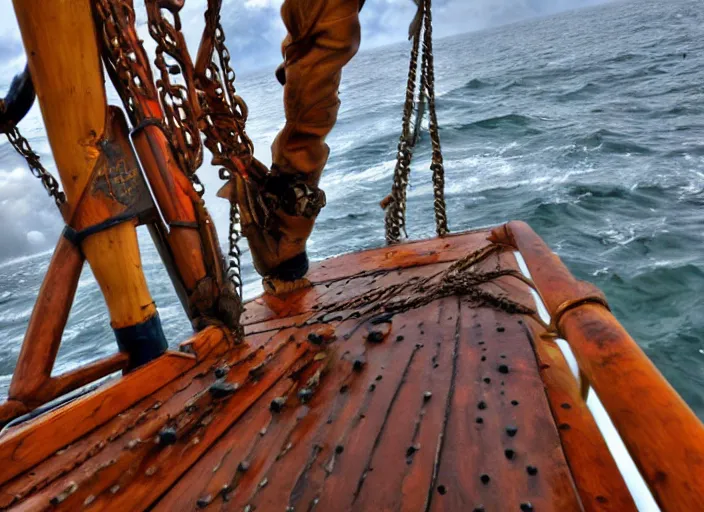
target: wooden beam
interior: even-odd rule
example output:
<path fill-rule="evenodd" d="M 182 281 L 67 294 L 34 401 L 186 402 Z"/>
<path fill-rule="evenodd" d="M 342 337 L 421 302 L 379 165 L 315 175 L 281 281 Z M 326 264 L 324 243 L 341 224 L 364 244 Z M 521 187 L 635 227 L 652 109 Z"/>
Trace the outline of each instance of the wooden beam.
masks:
<path fill-rule="evenodd" d="M 704 510 L 704 483 L 701 477 L 704 472 L 704 426 L 631 337 L 601 302 L 602 295 L 593 286 L 575 279 L 560 260 L 528 225 L 522 222 L 512 222 L 493 231 L 492 240 L 509 245 L 521 252 L 559 334 L 568 341 L 583 372 L 598 395 L 657 502 L 663 510 L 680 511 Z"/>
<path fill-rule="evenodd" d="M 0 446 L 0 484 L 4 483 L 55 453 L 59 449 L 69 444 L 117 415 L 138 401 L 147 396 L 185 372 L 196 364 L 196 357 L 176 352 L 167 352 L 163 356 L 108 385 L 41 417 L 30 424 L 21 426 L 5 435 Z M 222 331 L 214 328 L 203 331 L 198 335 L 222 336 Z"/>
<path fill-rule="evenodd" d="M 88 190 L 92 175 L 102 158 L 101 145 L 108 131 L 107 103 L 90 0 L 59 0 L 48 2 L 41 0 L 14 0 L 14 6 L 48 137 L 67 199 L 64 217 L 72 227 L 92 225 L 105 220 L 104 211 L 83 208 L 79 219 L 75 215 L 85 195 L 93 194 L 95 190 Z M 123 223 L 89 236 L 80 246 L 89 262 L 107 303 L 113 328 L 119 329 L 147 321 L 155 316 L 156 308 L 149 293 L 142 270 L 135 228 L 131 223 Z"/>
<path fill-rule="evenodd" d="M 83 257 L 79 249 L 61 235 L 38 295 L 28 326 L 9 390 L 10 399 L 18 400 L 28 405 L 38 405 L 42 401 L 37 395 L 50 378 L 63 333 L 73 301 L 83 265 Z"/>

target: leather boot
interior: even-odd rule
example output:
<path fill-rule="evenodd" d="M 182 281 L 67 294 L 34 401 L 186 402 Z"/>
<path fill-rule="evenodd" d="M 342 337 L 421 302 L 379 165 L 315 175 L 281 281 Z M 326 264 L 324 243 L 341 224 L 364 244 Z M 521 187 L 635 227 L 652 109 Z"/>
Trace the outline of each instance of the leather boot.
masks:
<path fill-rule="evenodd" d="M 237 175 L 217 194 L 239 204 L 240 209 L 242 233 L 247 238 L 256 271 L 264 277 L 266 291 L 281 293 L 292 290 L 305 284 L 300 281 L 308 271 L 308 259 L 306 253 L 306 242 L 313 228 L 314 222 L 319 212 L 325 205 L 325 195 L 317 186 L 320 173 L 313 175 L 297 175 L 279 173 L 276 167 L 266 175 L 263 182 L 257 183 Z"/>
<path fill-rule="evenodd" d="M 308 269 L 306 243 L 320 209 L 325 205 L 325 194 L 317 187 L 330 151 L 325 139 L 335 124 L 340 103 L 338 93 L 342 68 L 358 51 L 360 32 L 358 13 L 362 4 L 355 0 L 285 0 L 281 12 L 288 34 L 282 45 L 284 62 L 277 71 L 277 77 L 284 87 L 286 123 L 272 145 L 272 170 L 266 173 L 263 165 L 255 160 L 250 176 L 266 176 L 262 179 L 248 181 L 237 174 L 218 194 L 238 203 L 242 220 L 243 234 L 247 237 L 256 269 L 263 277 L 266 291 L 281 293 L 297 288 Z"/>

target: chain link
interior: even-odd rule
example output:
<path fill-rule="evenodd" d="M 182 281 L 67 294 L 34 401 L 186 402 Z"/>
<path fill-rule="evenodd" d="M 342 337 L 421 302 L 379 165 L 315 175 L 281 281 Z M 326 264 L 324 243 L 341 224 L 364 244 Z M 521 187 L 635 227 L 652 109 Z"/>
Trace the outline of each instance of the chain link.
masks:
<path fill-rule="evenodd" d="M 157 44 L 155 64 L 161 74 L 156 82 L 166 123 L 172 135 L 171 143 L 175 147 L 178 160 L 200 197 L 204 194 L 204 187 L 196 174 L 197 169 L 201 166 L 203 158 L 203 150 L 198 123 L 199 111 L 199 102 L 193 80 L 194 68 L 181 28 L 181 24 L 178 7 L 168 8 L 173 17 L 173 25 L 164 15 L 163 0 L 146 0 L 149 33 Z M 172 81 L 171 77 L 181 75 L 186 85 L 181 85 Z"/>
<path fill-rule="evenodd" d="M 243 283 L 241 271 L 241 255 L 240 242 L 242 237 L 241 230 L 241 222 L 239 207 L 236 202 L 232 201 L 230 203 L 229 233 L 228 270 L 228 277 L 235 287 L 241 299 L 243 296 Z"/>
<path fill-rule="evenodd" d="M 213 156 L 213 163 L 222 166 L 219 172 L 220 179 L 229 180 L 236 172 L 246 177 L 251 169 L 254 149 L 253 144 L 246 132 L 246 125 L 248 110 L 246 103 L 236 92 L 235 83 L 236 76 L 231 64 L 231 56 L 225 44 L 226 37 L 220 21 L 220 2 L 209 0 L 205 16 L 206 25 L 195 73 L 196 84 L 202 93 L 201 129 L 206 137 L 204 143 Z M 239 206 L 231 200 L 229 229 L 228 276 L 242 297 L 241 250 L 239 245 L 242 237 L 241 231 Z"/>
<path fill-rule="evenodd" d="M 193 64 L 181 30 L 181 22 L 178 12 L 182 5 L 180 1 L 146 0 L 149 33 L 157 44 L 155 63 L 160 73 L 155 85 L 147 56 L 134 28 L 135 19 L 132 0 L 95 0 L 95 12 L 101 23 L 104 43 L 106 66 L 114 82 L 121 84 L 118 90 L 135 127 L 148 120 L 160 123 L 170 142 L 181 167 L 189 178 L 199 196 L 203 196 L 204 188 L 196 173 L 203 161 L 203 144 L 212 152 L 214 165 L 223 167 L 220 174 L 237 172 L 246 175 L 253 157 L 253 144 L 244 130 L 248 112 L 245 101 L 235 93 L 235 74 L 230 63 L 230 55 L 225 45 L 225 35 L 220 22 L 221 1 L 209 0 L 205 15 L 206 23 L 198 63 Z M 239 211 L 231 211 L 228 274 L 236 288 L 241 291 Z M 154 119 L 146 105 L 156 100 L 161 104 L 164 119 Z M 185 85 L 177 84 L 172 77 L 181 75 Z M 172 14 L 173 22 L 164 16 L 164 8 Z M 205 135 L 205 141 L 201 140 L 200 131 Z"/>
<path fill-rule="evenodd" d="M 445 236 L 448 232 L 446 206 L 444 194 L 444 164 L 440 141 L 435 101 L 435 87 L 434 64 L 432 33 L 432 0 L 425 0 L 424 18 L 423 65 L 422 82 L 421 87 L 425 89 L 425 95 L 428 99 L 429 131 L 432 148 L 432 159 L 431 166 L 434 196 L 434 209 L 436 224 L 436 231 L 438 236 Z"/>
<path fill-rule="evenodd" d="M 417 77 L 418 58 L 420 43 L 420 34 L 422 23 L 412 24 L 411 31 L 412 45 L 402 123 L 402 131 L 397 150 L 397 159 L 389 204 L 386 209 L 385 219 L 386 233 L 386 240 L 388 244 L 399 243 L 402 230 L 406 236 L 405 223 L 407 188 L 409 182 L 414 136 L 410 133 L 411 119 L 413 114 Z M 419 4 L 419 9 L 423 8 Z"/>
<path fill-rule="evenodd" d="M 418 55 L 420 49 L 421 33 L 424 27 L 423 38 L 419 97 L 421 102 L 424 96 L 428 99 L 429 127 L 432 150 L 431 166 L 434 197 L 434 207 L 437 235 L 442 236 L 448 233 L 446 208 L 444 194 L 444 167 L 435 106 L 434 63 L 432 45 L 432 29 L 431 0 L 417 0 L 418 12 L 411 25 L 409 32 L 412 42 L 412 46 L 402 124 L 402 132 L 399 142 L 391 194 L 383 203 L 386 208 L 385 223 L 387 243 L 394 244 L 400 241 L 402 232 L 407 237 L 406 224 L 407 188 L 410 176 L 410 166 L 418 133 L 411 134 L 411 120 L 415 107 L 417 84 Z M 415 116 L 422 116 L 423 112 L 419 109 Z M 416 125 L 420 126 L 420 119 L 416 118 Z"/>
<path fill-rule="evenodd" d="M 10 143 L 14 148 L 26 161 L 33 176 L 41 180 L 43 186 L 48 193 L 54 200 L 56 205 L 60 208 L 65 203 L 66 199 L 64 192 L 60 190 L 58 182 L 51 173 L 44 168 L 37 153 L 33 151 L 27 139 L 23 137 L 16 126 L 6 133 L 8 139 Z"/>
<path fill-rule="evenodd" d="M 103 40 L 103 53 L 105 66 L 113 81 L 134 126 L 138 125 L 148 119 L 153 118 L 144 106 L 147 101 L 158 99 L 157 91 L 154 84 L 148 57 L 140 41 L 136 36 L 134 7 L 131 0 L 94 0 L 93 4 L 95 15 L 99 20 L 98 29 Z"/>

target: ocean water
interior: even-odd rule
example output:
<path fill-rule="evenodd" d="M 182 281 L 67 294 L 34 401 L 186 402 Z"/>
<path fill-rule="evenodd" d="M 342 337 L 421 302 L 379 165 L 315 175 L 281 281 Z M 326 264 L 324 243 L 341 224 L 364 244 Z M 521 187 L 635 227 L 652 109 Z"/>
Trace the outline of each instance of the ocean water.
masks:
<path fill-rule="evenodd" d="M 698 415 L 704 419 L 704 124 L 704 14 L 699 0 L 639 0 L 615 3 L 436 41 L 437 106 L 446 165 L 447 201 L 451 230 L 458 231 L 518 219 L 527 221 L 561 257 L 575 275 L 598 285 L 605 293 L 617 317 Z M 359 54 L 343 74 L 339 122 L 329 141 L 332 153 L 322 184 L 329 198 L 308 246 L 313 260 L 383 245 L 383 213 L 377 203 L 390 191 L 407 69 L 408 45 L 401 44 Z M 25 330 L 50 254 L 46 252 L 0 263 L 0 397 L 6 393 Z M 61 372 L 116 350 L 100 293 L 88 269 L 84 270 L 55 371 Z M 251 106 L 249 129 L 261 160 L 270 161 L 268 146 L 282 123 L 281 90 L 269 70 L 238 77 L 239 90 Z M 140 231 L 144 268 L 171 344 L 175 345 L 190 335 L 189 326 L 146 232 Z M 414 158 L 407 224 L 411 238 L 430 237 L 434 232 L 427 134 Z M 206 199 L 224 244 L 227 230 L 227 203 L 213 197 L 219 185 L 216 170 L 206 166 L 199 172 L 208 189 Z M 60 224 L 46 197 L 47 211 L 37 212 L 37 229 L 52 239 L 59 236 Z M 23 128 L 48 161 L 47 146 L 35 112 Z M 245 292 L 250 298 L 260 291 L 257 277 L 245 253 Z M 0 166 L 22 168 L 5 143 L 0 148 Z M 27 193 L 44 194 L 39 184 Z"/>

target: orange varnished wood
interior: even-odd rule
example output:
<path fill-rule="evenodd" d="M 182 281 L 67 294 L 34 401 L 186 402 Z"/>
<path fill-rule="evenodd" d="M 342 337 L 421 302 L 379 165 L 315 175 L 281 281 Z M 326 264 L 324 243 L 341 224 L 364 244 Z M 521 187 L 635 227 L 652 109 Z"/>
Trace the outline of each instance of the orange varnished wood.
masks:
<path fill-rule="evenodd" d="M 556 327 L 572 348 L 580 366 L 602 402 L 659 505 L 664 509 L 688 511 L 704 509 L 704 485 L 700 476 L 704 471 L 704 427 L 687 405 L 660 373 L 635 342 L 604 306 L 586 302 L 565 312 Z M 494 239 L 507 243 L 520 250 L 548 309 L 553 315 L 567 303 L 592 294 L 591 287 L 576 280 L 567 270 L 559 259 L 525 223 L 513 222 L 504 228 L 495 230 Z"/>
<path fill-rule="evenodd" d="M 50 377 L 75 293 L 83 264 L 83 257 L 79 249 L 62 236 L 59 240 L 49 265 L 30 319 L 8 394 L 10 398 L 21 401 L 29 405 L 34 405 L 41 400 L 37 395 Z"/>
<path fill-rule="evenodd" d="M 533 319 L 525 319 L 526 333 L 531 340 L 535 351 L 546 393 L 555 422 L 558 426 L 563 425 L 558 431 L 568 463 L 585 511 L 603 511 L 607 510 L 624 511 L 635 510 L 635 505 L 631 496 L 595 421 L 581 396 L 578 381 L 573 375 L 559 348 L 552 337 L 544 336 L 546 330 Z M 506 283 L 508 295 L 522 304 L 534 304 L 534 299 L 527 284 L 514 279 Z M 505 254 L 503 266 L 518 269 L 518 265 L 514 256 Z"/>
<path fill-rule="evenodd" d="M 448 266 L 434 256 L 424 264 L 360 272 L 348 263 L 350 276 L 340 275 L 282 300 L 264 296 L 253 313 L 244 344 L 235 344 L 215 327 L 181 345 L 191 356 L 187 365 L 167 378 L 140 369 L 106 388 L 0 438 L 0 454 L 17 451 L 23 466 L 1 476 L 0 507 L 16 510 L 244 510 L 308 510 L 315 505 L 316 510 L 518 510 L 529 503 L 536 510 L 628 510 L 632 506 L 590 415 L 575 393 L 576 387 L 553 344 L 539 337 L 540 328 L 529 318 L 474 305 L 452 296 L 389 317 L 366 313 L 368 306 L 328 311 L 333 303 L 413 278 L 432 275 Z M 512 277 L 502 277 L 484 288 L 523 303 L 531 301 L 526 284 Z M 453 240 L 466 254 L 486 244 L 486 239 L 475 234 Z M 411 244 L 404 254 L 405 262 L 432 251 L 437 242 Z M 483 262 L 482 268 L 515 267 L 515 258 L 508 252 Z M 220 381 L 238 386 L 221 398 L 209 390 Z M 365 261 L 380 260 L 387 249 L 365 252 Z M 68 436 L 62 422 L 85 426 Z M 49 439 L 50 446 L 37 451 L 38 439 Z M 101 397 L 120 404 L 109 407 Z"/>
<path fill-rule="evenodd" d="M 238 357 L 243 359 L 251 356 L 271 336 L 256 336 L 251 338 L 248 346 L 239 346 L 230 350 L 222 343 L 218 349 L 209 353 L 212 357 L 190 368 L 152 393 L 139 398 L 125 410 L 111 417 L 93 431 L 90 436 L 85 436 L 72 442 L 69 446 L 52 455 L 40 465 L 33 468 L 31 472 L 18 476 L 0 488 L 0 508 L 5 507 L 22 499 L 30 493 L 43 489 L 74 468 L 79 467 L 92 471 L 106 460 L 111 460 L 115 451 L 119 452 L 129 445 L 138 441 L 148 428 L 153 430 L 153 422 L 160 422 L 172 415 L 195 395 L 201 392 L 210 382 L 202 378 L 204 374 L 211 370 L 216 361 L 222 360 L 226 353 L 228 358 Z M 217 336 L 217 330 L 210 329 L 201 333 L 198 337 L 210 332 L 209 337 Z"/>
<path fill-rule="evenodd" d="M 15 10 L 48 137 L 67 200 L 62 212 L 67 224 L 84 226 L 96 224 L 106 219 L 100 216 L 93 218 L 97 211 L 92 209 L 79 219 L 74 218 L 82 199 L 86 193 L 94 170 L 101 159 L 101 142 L 107 133 L 108 111 L 95 30 L 92 17 L 90 0 L 62 0 L 48 3 L 41 0 L 14 1 Z M 156 311 L 143 276 L 135 229 L 132 224 L 124 223 L 89 236 L 82 244 L 82 249 L 100 286 L 108 306 L 112 325 L 116 328 L 130 326 L 151 318 Z"/>
<path fill-rule="evenodd" d="M 155 500 L 198 459 L 215 440 L 272 385 L 285 375 L 298 359 L 306 354 L 309 350 L 306 344 L 299 345 L 288 339 L 289 334 L 280 333 L 274 347 L 254 352 L 254 357 L 246 359 L 228 374 L 227 381 L 233 383 L 241 383 L 242 388 L 228 399 L 215 401 L 209 393 L 196 393 L 189 401 L 181 401 L 171 416 L 159 414 L 153 421 L 145 423 L 138 441 L 127 450 L 122 446 L 115 446 L 113 450 L 101 452 L 99 461 L 93 462 L 95 470 L 91 472 L 76 471 L 68 477 L 79 486 L 60 506 L 65 510 L 74 510 L 92 496 L 92 506 L 99 509 L 130 510 L 137 503 L 149 504 Z M 53 484 L 20 505 L 19 510 L 43 510 L 54 496 L 61 494 L 65 485 L 65 479 Z M 163 446 L 153 442 L 154 437 L 167 423 L 175 430 L 176 440 L 173 445 Z M 262 363 L 267 363 L 267 369 L 258 379 L 251 376 L 249 371 Z M 208 376 L 212 380 L 212 370 Z"/>
<path fill-rule="evenodd" d="M 18 427 L 3 437 L 0 446 L 0 484 L 5 482 L 41 461 L 58 449 L 64 446 L 118 414 L 138 400 L 152 393 L 163 385 L 193 366 L 195 359 L 184 354 L 168 352 L 165 355 L 109 385 L 100 391 L 92 393 L 62 408 L 43 416 L 35 422 Z"/>
<path fill-rule="evenodd" d="M 487 233 L 484 229 L 428 240 L 413 242 L 356 253 L 348 254 L 311 264 L 310 272 L 306 277 L 313 283 L 319 283 L 346 278 L 357 277 L 361 274 L 378 271 L 386 271 L 436 263 L 453 261 L 486 244 Z"/>
<path fill-rule="evenodd" d="M 122 353 L 116 353 L 110 356 L 96 361 L 50 379 L 43 388 L 39 390 L 37 397 L 43 402 L 47 402 L 55 398 L 112 374 L 127 368 L 129 364 L 129 358 L 128 354 Z"/>
<path fill-rule="evenodd" d="M 242 322 L 246 326 L 264 322 L 268 323 L 277 318 L 288 318 L 308 313 L 308 318 L 318 317 L 325 319 L 330 319 L 344 314 L 344 312 L 335 312 L 328 315 L 319 314 L 318 311 L 332 303 L 345 301 L 379 288 L 397 283 L 401 275 L 405 279 L 425 277 L 441 272 L 449 266 L 449 261 L 412 267 L 403 270 L 387 271 L 378 271 L 367 274 L 361 274 L 353 278 L 345 278 L 337 281 L 314 285 L 282 296 L 265 295 L 247 304 Z M 349 286 L 352 281 L 355 286 Z"/>
<path fill-rule="evenodd" d="M 439 456 L 437 475 L 431 494 L 431 510 L 469 510 L 482 506 L 489 510 L 520 510 L 521 504 L 531 505 L 536 510 L 579 510 L 580 506 L 543 389 L 534 354 L 520 319 L 492 311 L 481 309 L 475 311 L 465 307 L 461 311 L 453 370 L 455 376 L 443 442 Z M 539 473 L 531 475 L 527 470 L 528 465 L 536 467 Z M 506 367 L 506 373 L 501 371 L 502 365 Z M 512 456 L 505 451 L 512 450 Z"/>
<path fill-rule="evenodd" d="M 623 512 L 637 510 L 623 479 L 590 412 L 581 396 L 578 383 L 568 366 L 557 344 L 550 338 L 543 339 L 539 336 L 543 328 L 533 325 L 533 334 L 534 346 L 542 369 L 541 373 L 556 424 L 564 426 L 558 429 L 564 450 L 584 508 L 586 512 L 606 511 Z"/>
<path fill-rule="evenodd" d="M 0 425 L 3 425 L 15 418 L 24 414 L 25 414 L 31 410 L 25 403 L 12 399 L 8 399 L 0 404 Z"/>
<path fill-rule="evenodd" d="M 155 126 L 147 126 L 133 136 L 133 142 L 155 197 L 167 223 L 176 222 L 189 223 L 195 225 L 197 221 L 193 203 L 199 199 L 188 179 L 179 167 L 170 145 L 163 132 Z M 187 290 L 192 291 L 198 281 L 206 276 L 206 271 L 200 234 L 196 228 L 173 226 L 167 236 L 168 242 L 181 278 Z M 151 106 L 155 111 L 156 118 L 161 120 L 161 108 L 155 103 Z"/>

